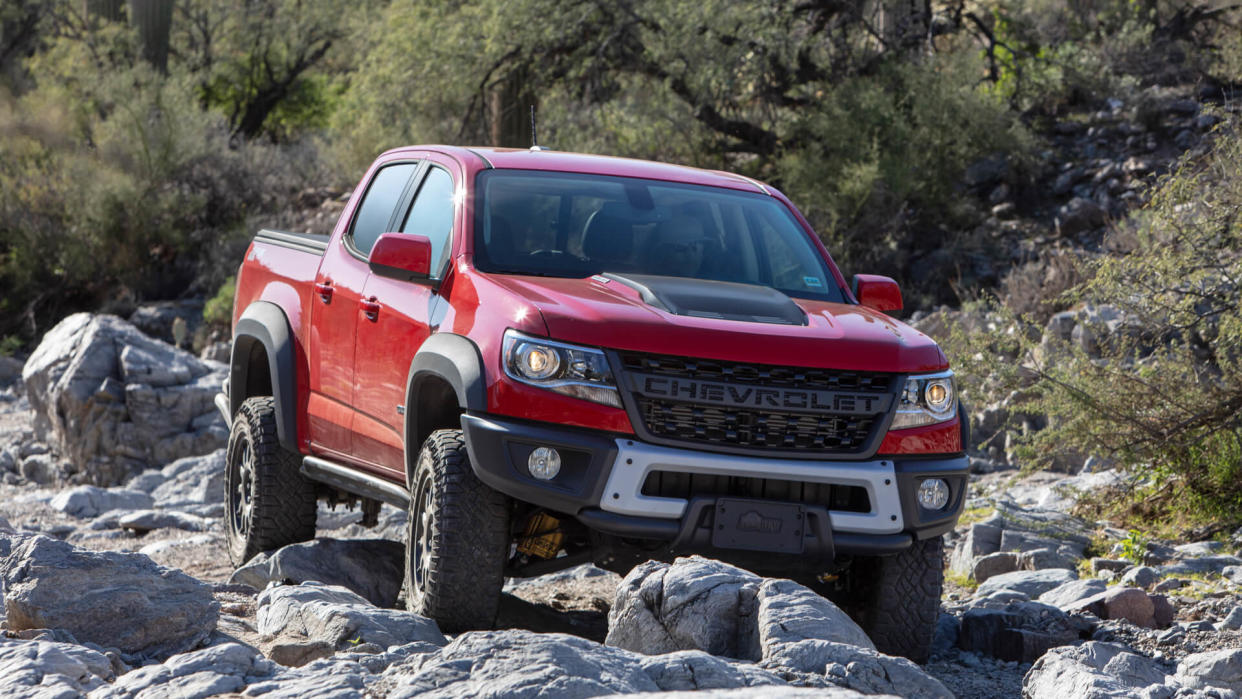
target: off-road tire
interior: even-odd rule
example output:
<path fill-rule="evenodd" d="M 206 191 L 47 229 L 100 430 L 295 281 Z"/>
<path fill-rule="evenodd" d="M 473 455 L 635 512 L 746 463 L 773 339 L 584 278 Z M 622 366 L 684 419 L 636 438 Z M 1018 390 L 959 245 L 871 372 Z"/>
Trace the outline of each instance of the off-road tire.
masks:
<path fill-rule="evenodd" d="M 278 439 L 273 397 L 251 397 L 244 401 L 233 419 L 226 455 L 225 511 L 225 529 L 229 557 L 234 566 L 239 566 L 261 552 L 312 539 L 315 535 L 317 510 L 315 484 L 299 472 L 300 456 L 283 448 Z"/>
<path fill-rule="evenodd" d="M 461 430 L 446 429 L 433 432 L 422 446 L 411 482 L 411 503 L 408 511 L 407 529 L 405 594 L 407 609 L 435 620 L 443 630 L 451 632 L 492 628 L 497 615 L 510 543 L 508 498 L 479 481 L 473 472 Z"/>
<path fill-rule="evenodd" d="M 881 653 L 904 657 L 921 664 L 927 662 L 939 612 L 943 580 L 943 554 L 941 536 L 914 542 L 909 549 L 895 555 L 856 561 L 852 573 L 859 576 L 856 580 L 867 585 L 871 591 L 864 599 L 858 614 L 861 625 Z"/>

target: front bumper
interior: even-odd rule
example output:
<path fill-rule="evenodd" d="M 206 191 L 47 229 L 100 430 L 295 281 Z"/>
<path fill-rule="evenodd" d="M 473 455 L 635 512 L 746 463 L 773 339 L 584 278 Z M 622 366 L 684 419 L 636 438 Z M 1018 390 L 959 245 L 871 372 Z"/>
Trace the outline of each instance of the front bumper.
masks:
<path fill-rule="evenodd" d="M 661 497 L 643 493 L 644 484 L 652 472 L 774 481 L 860 489 L 866 492 L 867 511 L 833 509 L 821 502 L 804 504 L 807 528 L 805 554 L 828 558 L 838 553 L 877 554 L 898 552 L 915 540 L 933 537 L 952 529 L 961 510 L 967 483 L 968 463 L 964 455 L 909 458 L 878 457 L 869 461 L 822 461 L 723 454 L 649 444 L 635 439 L 538 423 L 528 423 L 478 414 L 465 414 L 462 423 L 474 471 L 485 484 L 514 498 L 574 517 L 593 530 L 621 537 L 669 542 L 674 550 L 690 552 L 709 549 L 712 514 L 718 495 L 690 493 L 688 498 Z M 557 449 L 562 458 L 561 474 L 548 482 L 530 476 L 525 466 L 531 451 L 542 445 Z M 916 492 L 921 480 L 930 477 L 943 478 L 950 487 L 949 505 L 935 512 L 918 506 Z"/>

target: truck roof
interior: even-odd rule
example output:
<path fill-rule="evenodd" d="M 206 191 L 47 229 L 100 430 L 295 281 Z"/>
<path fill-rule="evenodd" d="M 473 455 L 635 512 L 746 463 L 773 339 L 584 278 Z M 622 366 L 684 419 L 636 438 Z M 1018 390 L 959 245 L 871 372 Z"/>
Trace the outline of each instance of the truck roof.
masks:
<path fill-rule="evenodd" d="M 767 187 L 756 181 L 733 173 L 645 160 L 582 153 L 508 148 L 445 146 L 413 146 L 409 150 L 436 150 L 451 154 L 461 159 L 478 158 L 485 168 L 554 171 L 632 177 L 729 188 L 755 192 L 770 193 Z"/>

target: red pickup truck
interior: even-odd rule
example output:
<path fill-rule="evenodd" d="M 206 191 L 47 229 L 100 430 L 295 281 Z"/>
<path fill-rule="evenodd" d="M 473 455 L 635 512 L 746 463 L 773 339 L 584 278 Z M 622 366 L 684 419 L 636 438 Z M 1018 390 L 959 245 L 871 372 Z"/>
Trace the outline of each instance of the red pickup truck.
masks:
<path fill-rule="evenodd" d="M 330 237 L 262 230 L 251 243 L 238 274 L 230 377 L 216 402 L 230 423 L 226 526 L 232 562 L 314 536 L 318 498 L 359 505 L 371 523 L 383 501 L 408 510 L 406 606 L 454 631 L 493 624 L 504 577 L 537 575 L 588 561 L 622 572 L 638 561 L 695 552 L 812 584 L 850 609 L 882 651 L 925 660 L 937 615 L 942 581 L 941 537 L 960 515 L 967 479 L 965 424 L 946 357 L 930 338 L 886 315 L 903 304 L 892 279 L 858 274 L 849 285 L 799 211 L 773 187 L 738 175 L 651 162 L 548 151 L 422 146 L 387 151 L 368 169 Z"/>

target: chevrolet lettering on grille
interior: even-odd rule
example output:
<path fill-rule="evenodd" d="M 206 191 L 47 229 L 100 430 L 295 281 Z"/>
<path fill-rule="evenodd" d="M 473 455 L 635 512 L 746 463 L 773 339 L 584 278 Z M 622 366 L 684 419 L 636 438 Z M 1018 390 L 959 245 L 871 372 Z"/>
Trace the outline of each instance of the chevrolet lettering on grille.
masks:
<path fill-rule="evenodd" d="M 839 415 L 871 415 L 888 411 L 893 396 L 887 394 L 777 388 L 721 383 L 653 375 L 630 373 L 629 378 L 631 390 L 644 396 L 719 406 L 770 408 L 799 412 L 828 413 Z"/>

